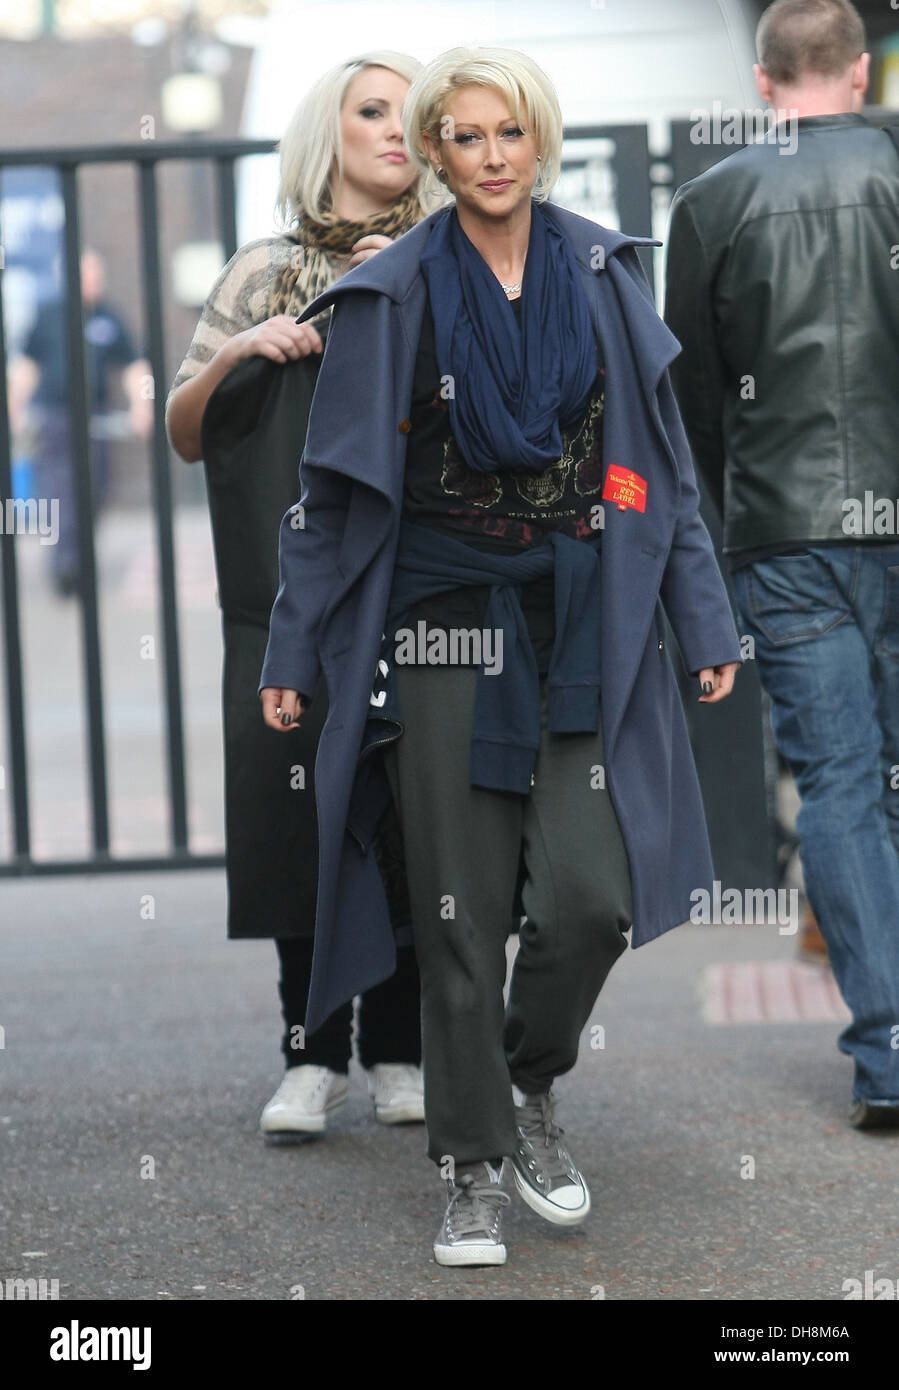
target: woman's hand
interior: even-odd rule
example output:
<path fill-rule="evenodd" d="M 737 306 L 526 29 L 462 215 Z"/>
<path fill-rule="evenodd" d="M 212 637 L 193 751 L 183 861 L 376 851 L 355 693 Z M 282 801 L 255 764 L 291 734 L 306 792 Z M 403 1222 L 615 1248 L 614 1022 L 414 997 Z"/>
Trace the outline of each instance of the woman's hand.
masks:
<path fill-rule="evenodd" d="M 307 323 L 297 324 L 293 317 L 281 314 L 268 319 L 235 335 L 219 350 L 227 355 L 232 365 L 245 358 L 259 354 L 280 363 L 301 358 L 312 353 L 321 353 L 323 348 L 322 340 L 318 332 Z"/>
<path fill-rule="evenodd" d="M 731 693 L 736 672 L 739 668 L 741 663 L 733 662 L 710 668 L 703 668 L 698 675 L 700 685 L 704 692 L 699 698 L 700 702 L 709 703 L 714 703 L 721 700 Z"/>
<path fill-rule="evenodd" d="M 285 688 L 272 688 L 266 687 L 259 692 L 264 722 L 271 728 L 281 731 L 288 731 L 297 727 L 304 707 L 299 693 Z"/>
<path fill-rule="evenodd" d="M 374 234 L 363 237 L 354 244 L 352 248 L 353 255 L 350 260 L 348 269 L 351 269 L 373 256 L 380 250 L 385 248 L 391 244 L 391 238 L 381 235 Z"/>

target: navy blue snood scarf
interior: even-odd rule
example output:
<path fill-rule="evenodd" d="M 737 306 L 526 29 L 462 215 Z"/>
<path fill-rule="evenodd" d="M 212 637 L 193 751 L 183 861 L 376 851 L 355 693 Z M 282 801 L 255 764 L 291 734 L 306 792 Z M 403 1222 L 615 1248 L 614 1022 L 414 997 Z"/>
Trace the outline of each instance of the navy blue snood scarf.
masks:
<path fill-rule="evenodd" d="M 498 280 L 460 226 L 455 206 L 435 220 L 421 263 L 434 316 L 436 356 L 441 377 L 451 376 L 453 394 L 448 398 L 450 426 L 462 456 L 472 469 L 493 473 L 521 467 L 541 473 L 562 455 L 561 428 L 573 424 L 583 413 L 597 374 L 597 350 L 589 310 L 570 243 L 537 202 L 532 200 L 530 233 L 523 280 L 520 331 L 512 308 Z"/>

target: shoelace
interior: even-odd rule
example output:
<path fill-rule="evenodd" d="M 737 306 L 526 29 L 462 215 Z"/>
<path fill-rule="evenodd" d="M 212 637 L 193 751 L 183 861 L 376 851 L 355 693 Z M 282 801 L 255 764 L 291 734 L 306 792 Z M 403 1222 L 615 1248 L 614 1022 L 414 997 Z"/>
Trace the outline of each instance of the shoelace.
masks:
<path fill-rule="evenodd" d="M 455 1190 L 449 1204 L 447 1216 L 454 1236 L 490 1231 L 499 1207 L 510 1204 L 510 1196 L 496 1184 L 480 1182 L 473 1174 L 464 1174 L 455 1180 Z"/>
<path fill-rule="evenodd" d="M 310 1076 L 300 1074 L 300 1069 L 290 1069 L 287 1076 L 279 1089 L 283 1091 L 286 1097 L 293 1097 L 297 1091 L 302 1092 L 308 1091 L 311 1097 L 326 1090 L 331 1083 L 331 1078 L 327 1072 L 313 1080 Z M 291 1074 L 296 1070 L 296 1075 Z"/>
<path fill-rule="evenodd" d="M 418 1089 L 420 1085 L 420 1076 L 419 1069 L 413 1064 L 398 1064 L 383 1064 L 382 1076 L 385 1085 L 392 1089 Z"/>
<path fill-rule="evenodd" d="M 525 1141 L 536 1151 L 542 1169 L 548 1178 L 570 1177 L 570 1162 L 561 1152 L 558 1141 L 564 1132 L 554 1121 L 554 1100 L 546 1095 L 538 1104 L 518 1108 L 523 1117 L 518 1122 L 518 1128 Z"/>

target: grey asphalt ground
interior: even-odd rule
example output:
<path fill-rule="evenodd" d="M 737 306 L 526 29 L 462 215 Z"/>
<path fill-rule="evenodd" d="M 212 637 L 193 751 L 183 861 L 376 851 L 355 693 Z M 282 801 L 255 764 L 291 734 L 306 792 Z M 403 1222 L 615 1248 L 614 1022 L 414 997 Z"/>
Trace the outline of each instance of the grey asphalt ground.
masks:
<path fill-rule="evenodd" d="M 836 1050 L 836 1023 L 709 1025 L 699 999 L 704 970 L 741 961 L 792 960 L 796 942 L 773 927 L 681 928 L 617 963 L 593 1020 L 605 1028 L 605 1047 L 593 1049 L 586 1030 L 579 1064 L 559 1085 L 561 1121 L 592 1190 L 594 1211 L 585 1226 L 568 1232 L 547 1225 L 516 1200 L 505 1221 L 509 1263 L 498 1269 L 454 1271 L 436 1267 L 431 1248 L 445 1197 L 419 1126 L 388 1129 L 375 1123 L 362 1074 L 353 1064 L 350 1104 L 332 1119 L 327 1136 L 295 1148 L 266 1148 L 257 1130 L 259 1113 L 283 1075 L 273 944 L 226 942 L 223 871 L 2 879 L 0 888 L 0 1293 L 14 1278 L 58 1280 L 60 1300 L 229 1301 L 291 1300 L 841 1300 L 848 1279 L 887 1278 L 899 1292 L 896 1186 L 899 1134 L 858 1135 L 846 1123 L 851 1063 Z M 146 659 L 146 637 L 159 637 L 152 532 L 146 512 L 118 509 L 103 515 L 98 542 L 113 854 L 164 854 L 168 841 L 160 659 Z M 33 846 L 37 858 L 81 857 L 90 849 L 77 605 L 54 599 L 36 537 L 19 540 Z M 223 842 L 220 701 L 221 644 L 208 518 L 199 507 L 178 513 L 176 532 L 191 848 L 219 852 Z M 10 797 L 0 792 L 0 847 L 10 853 Z"/>
<path fill-rule="evenodd" d="M 496 1269 L 452 1271 L 435 1265 L 430 1247 L 442 1213 L 444 1189 L 424 1152 L 423 1127 L 384 1128 L 375 1123 L 360 1070 L 353 1063 L 350 1104 L 332 1120 L 326 1137 L 292 1148 L 266 1148 L 257 1131 L 259 1112 L 281 1078 L 275 951 L 270 942 L 230 943 L 224 939 L 225 880 L 219 871 L 10 880 L 0 884 L 0 1021 L 5 1045 L 0 1053 L 0 1281 L 14 1276 L 58 1279 L 60 1300 L 261 1300 L 843 1300 L 846 1279 L 899 1278 L 898 1133 L 865 1135 L 846 1126 L 852 1065 L 835 1047 L 838 1024 L 801 1022 L 714 1026 L 703 1021 L 698 992 L 703 969 L 714 963 L 793 957 L 796 941 L 771 927 L 684 927 L 621 957 L 592 1020 L 603 1024 L 606 1046 L 593 1050 L 586 1031 L 577 1068 L 558 1083 L 561 1121 L 593 1193 L 593 1211 L 586 1225 L 568 1232 L 549 1226 L 515 1200 L 506 1221 L 509 1263 Z M 155 901 L 152 921 L 140 915 L 147 894 Z"/>

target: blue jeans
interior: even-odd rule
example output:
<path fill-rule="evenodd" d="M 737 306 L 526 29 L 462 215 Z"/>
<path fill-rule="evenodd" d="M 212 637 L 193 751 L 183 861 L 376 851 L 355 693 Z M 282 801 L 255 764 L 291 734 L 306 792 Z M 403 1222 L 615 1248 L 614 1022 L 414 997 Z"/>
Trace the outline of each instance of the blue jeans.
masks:
<path fill-rule="evenodd" d="M 732 584 L 744 631 L 753 637 L 761 681 L 771 698 L 775 738 L 796 779 L 802 802 L 797 824 L 807 894 L 826 941 L 834 974 L 854 1021 L 842 1033 L 838 1046 L 855 1059 L 855 1096 L 866 1101 L 899 1104 L 899 544 L 821 545 L 790 555 L 777 555 L 734 571 Z"/>

